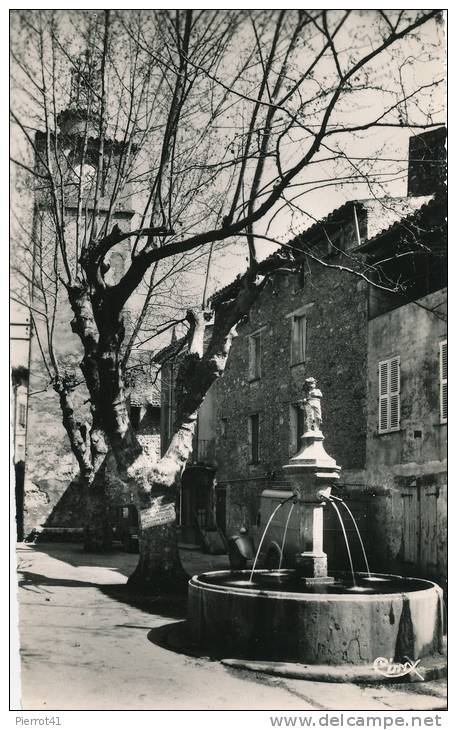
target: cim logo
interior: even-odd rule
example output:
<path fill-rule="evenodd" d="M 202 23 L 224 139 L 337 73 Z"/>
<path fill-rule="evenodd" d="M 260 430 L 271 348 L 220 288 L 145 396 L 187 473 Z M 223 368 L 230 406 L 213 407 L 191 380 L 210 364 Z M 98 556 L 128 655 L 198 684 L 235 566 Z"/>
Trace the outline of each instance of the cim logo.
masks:
<path fill-rule="evenodd" d="M 412 661 L 405 657 L 407 661 L 402 663 L 393 661 L 393 658 L 388 659 L 383 657 L 379 657 L 374 660 L 373 665 L 374 670 L 385 677 L 401 677 L 413 673 L 417 675 L 424 682 L 424 678 L 417 669 L 417 667 L 421 660 Z"/>

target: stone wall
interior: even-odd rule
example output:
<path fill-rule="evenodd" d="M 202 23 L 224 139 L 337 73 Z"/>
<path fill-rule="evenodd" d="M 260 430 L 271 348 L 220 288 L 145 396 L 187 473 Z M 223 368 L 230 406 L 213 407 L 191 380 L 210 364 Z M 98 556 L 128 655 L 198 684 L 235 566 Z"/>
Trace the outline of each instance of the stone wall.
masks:
<path fill-rule="evenodd" d="M 82 502 L 74 481 L 78 474 L 77 462 L 71 451 L 69 441 L 62 423 L 62 417 L 58 396 L 50 383 L 50 377 L 44 365 L 40 347 L 44 347 L 46 340 L 44 330 L 40 328 L 32 333 L 27 432 L 24 503 L 24 533 L 26 537 L 33 530 L 46 523 L 50 516 L 59 514 L 62 526 L 81 527 Z M 60 366 L 78 371 L 78 363 L 82 355 L 80 341 L 70 330 L 71 310 L 62 293 L 62 298 L 59 302 L 55 337 L 56 349 L 58 353 Z M 83 402 L 89 397 L 85 385 L 80 385 L 74 392 L 74 404 L 80 417 L 89 413 L 88 408 Z M 59 504 L 63 498 L 62 509 L 59 509 Z M 68 489 L 70 493 L 63 499 Z"/>
<path fill-rule="evenodd" d="M 385 491 L 376 500 L 372 510 L 372 522 L 375 551 L 374 559 L 379 569 L 389 568 L 436 578 L 442 583 L 446 574 L 447 446 L 447 425 L 440 423 L 439 366 L 439 342 L 446 339 L 447 323 L 435 315 L 446 312 L 447 290 L 439 290 L 414 303 L 408 304 L 369 321 L 368 332 L 368 413 L 366 481 L 378 485 Z M 400 430 L 389 433 L 378 434 L 378 362 L 394 356 L 400 356 Z"/>
<path fill-rule="evenodd" d="M 228 484 L 229 528 L 236 528 L 241 520 L 250 521 L 256 509 L 247 507 L 266 485 L 260 479 L 274 480 L 282 477 L 281 468 L 297 450 L 293 406 L 303 395 L 303 382 L 306 377 L 315 376 L 323 393 L 323 431 L 326 438 L 325 447 L 348 474 L 357 473 L 365 466 L 366 430 L 366 380 L 367 316 L 365 283 L 352 276 L 335 270 L 317 267 L 306 275 L 303 289 L 297 287 L 298 277 L 293 274 L 277 274 L 265 288 L 245 324 L 239 327 L 224 376 L 216 385 L 217 481 Z M 292 313 L 298 310 L 307 316 L 305 362 L 291 366 L 291 347 Z M 261 329 L 261 378 L 249 380 L 249 336 Z M 248 417 L 256 412 L 260 417 L 259 463 L 251 464 L 248 430 Z"/>
<path fill-rule="evenodd" d="M 444 471 L 447 446 L 447 426 L 440 423 L 439 366 L 439 343 L 447 337 L 447 323 L 437 316 L 446 312 L 447 290 L 443 289 L 426 296 L 417 303 L 411 303 L 370 320 L 368 328 L 368 388 L 367 477 L 376 483 L 390 481 L 397 476 L 419 476 L 425 473 Z M 400 356 L 400 431 L 379 435 L 378 430 L 378 363 L 394 356 Z"/>

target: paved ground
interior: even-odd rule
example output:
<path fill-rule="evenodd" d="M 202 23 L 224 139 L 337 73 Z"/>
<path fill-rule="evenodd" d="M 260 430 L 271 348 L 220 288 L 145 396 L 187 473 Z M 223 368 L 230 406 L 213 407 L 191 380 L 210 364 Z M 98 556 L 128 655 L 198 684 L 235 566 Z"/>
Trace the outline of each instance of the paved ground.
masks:
<path fill-rule="evenodd" d="M 228 668 L 207 658 L 193 658 L 168 650 L 155 643 L 162 627 L 183 619 L 185 612 L 184 602 L 152 598 L 145 601 L 127 594 L 124 583 L 136 564 L 137 556 L 118 552 L 103 556 L 87 555 L 79 546 L 66 544 L 22 545 L 18 547 L 19 588 L 23 708 L 30 710 L 101 709 L 203 709 L 340 710 L 436 710 L 446 708 L 446 685 L 443 680 L 398 686 L 358 686 L 354 684 L 341 685 L 276 678 Z M 190 574 L 226 566 L 226 558 L 202 555 L 196 552 L 182 551 L 184 565 Z"/>

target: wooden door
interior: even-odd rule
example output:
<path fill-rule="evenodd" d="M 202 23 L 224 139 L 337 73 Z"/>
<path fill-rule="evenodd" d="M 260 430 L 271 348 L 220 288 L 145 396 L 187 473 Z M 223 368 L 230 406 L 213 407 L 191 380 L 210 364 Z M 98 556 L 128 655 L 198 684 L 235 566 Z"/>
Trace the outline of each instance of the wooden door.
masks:
<path fill-rule="evenodd" d="M 420 547 L 419 543 L 420 527 L 419 496 L 418 487 L 414 485 L 403 489 L 401 493 L 402 503 L 402 528 L 403 562 L 418 565 L 419 561 Z"/>
<path fill-rule="evenodd" d="M 438 504 L 439 490 L 436 485 L 423 485 L 421 492 L 421 506 L 420 555 L 420 567 L 424 575 L 435 575 L 438 569 Z"/>

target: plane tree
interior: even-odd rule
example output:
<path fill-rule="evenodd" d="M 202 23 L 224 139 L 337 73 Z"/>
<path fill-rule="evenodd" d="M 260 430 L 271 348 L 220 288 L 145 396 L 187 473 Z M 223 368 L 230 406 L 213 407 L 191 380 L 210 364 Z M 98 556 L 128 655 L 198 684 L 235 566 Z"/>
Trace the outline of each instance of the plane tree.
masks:
<path fill-rule="evenodd" d="M 383 189 L 384 170 L 366 140 L 371 133 L 392 128 L 424 129 L 441 124 L 440 12 L 435 10 L 346 11 L 334 10 L 179 10 L 133 11 L 15 11 L 12 15 L 12 124 L 19 141 L 15 161 L 21 173 L 33 179 L 36 199 L 34 222 L 22 224 L 30 233 L 26 249 L 29 267 L 18 266 L 25 289 L 22 295 L 40 332 L 50 379 L 61 406 L 63 422 L 89 498 L 88 522 L 97 528 L 97 502 L 90 499 L 101 462 L 110 451 L 122 480 L 129 485 L 143 518 L 139 564 L 130 581 L 138 585 L 175 589 L 186 582 L 179 560 L 173 507 L 178 479 L 189 458 L 198 411 L 211 385 L 223 375 L 237 328 L 275 271 L 292 270 L 312 252 L 297 253 L 279 242 L 273 223 L 304 214 L 307 192 L 329 186 L 362 183 L 375 193 Z M 186 341 L 176 377 L 176 405 L 172 439 L 162 457 L 156 460 L 141 447 L 130 419 L 126 386 L 132 353 L 146 330 L 161 333 L 180 319 Z M 245 246 L 247 265 L 227 294 L 208 303 L 207 292 L 187 300 L 178 283 L 183 268 L 209 264 L 240 245 Z M 69 306 L 71 325 L 81 344 L 80 374 L 62 369 L 54 334 L 61 299 Z M 70 89 L 80 125 L 77 141 L 61 128 Z M 76 412 L 73 395 L 79 377 L 87 390 L 89 411 L 82 419 Z M 121 225 L 117 212 L 128 197 L 136 212 L 131 225 Z M 259 243 L 266 240 L 277 244 L 277 255 L 262 259 Z M 125 267 L 113 272 L 113 253 L 123 251 Z M 169 514 L 162 524 L 147 524 L 148 514 Z M 353 272 L 368 279 L 371 271 L 360 262 Z M 169 310 L 170 290 L 181 295 L 174 311 Z M 425 60 L 434 71 L 423 77 Z"/>

